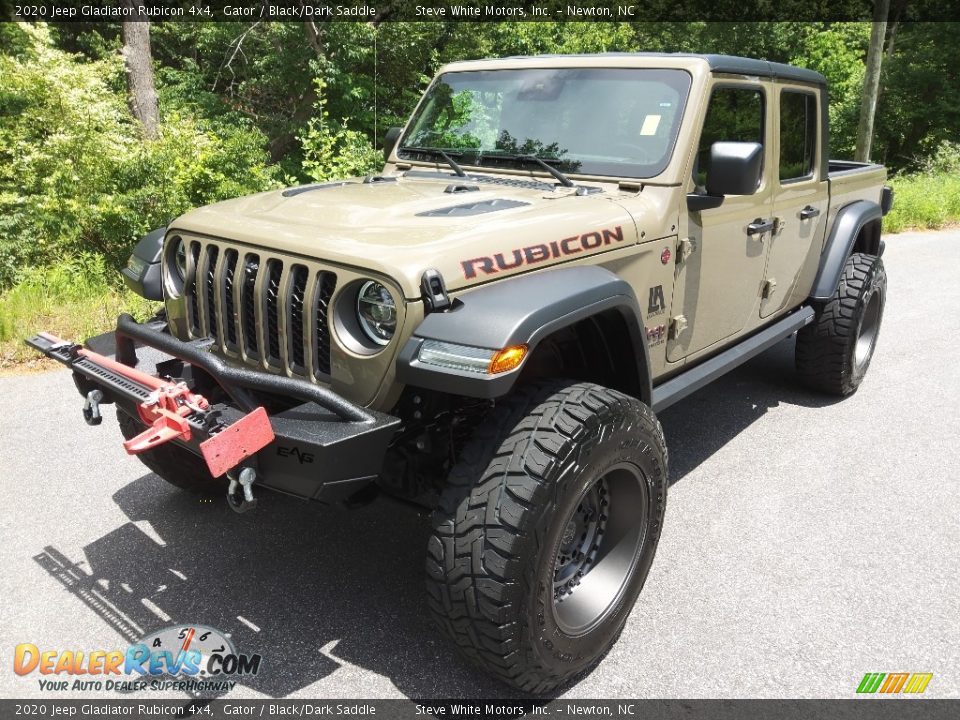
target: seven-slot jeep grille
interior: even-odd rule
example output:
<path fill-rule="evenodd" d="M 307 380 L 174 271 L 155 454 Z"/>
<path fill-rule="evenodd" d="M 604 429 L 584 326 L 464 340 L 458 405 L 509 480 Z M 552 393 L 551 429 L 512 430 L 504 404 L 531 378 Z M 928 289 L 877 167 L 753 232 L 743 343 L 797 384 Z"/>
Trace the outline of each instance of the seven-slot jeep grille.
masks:
<path fill-rule="evenodd" d="M 189 244 L 186 290 L 187 317 L 192 337 L 212 337 L 223 352 L 241 359 L 249 365 L 270 367 L 304 377 L 327 381 L 330 375 L 330 343 L 328 315 L 330 301 L 336 286 L 336 274 L 327 270 L 311 270 L 308 266 L 288 259 L 223 247 L 214 242 L 191 240 Z"/>

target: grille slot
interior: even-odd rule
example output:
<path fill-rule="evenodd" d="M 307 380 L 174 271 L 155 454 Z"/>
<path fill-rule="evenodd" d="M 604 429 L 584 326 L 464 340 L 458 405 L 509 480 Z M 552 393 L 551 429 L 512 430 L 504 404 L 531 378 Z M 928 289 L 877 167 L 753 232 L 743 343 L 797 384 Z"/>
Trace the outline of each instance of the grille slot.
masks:
<path fill-rule="evenodd" d="M 216 299 L 217 287 L 215 281 L 215 274 L 217 262 L 219 255 L 219 248 L 214 245 L 208 245 L 204 267 L 204 280 L 207 324 L 208 330 L 208 335 L 215 338 L 219 338 L 219 326 Z"/>
<path fill-rule="evenodd" d="M 278 365 L 282 360 L 280 353 L 280 326 L 279 317 L 280 289 L 283 267 L 281 262 L 276 260 L 269 260 L 267 266 L 267 277 L 265 285 L 265 307 L 267 338 L 267 360 Z"/>
<path fill-rule="evenodd" d="M 228 348 L 234 351 L 238 350 L 236 305 L 234 296 L 235 290 L 235 275 L 238 258 L 237 250 L 227 249 L 225 253 L 225 265 L 223 283 L 222 306 L 224 310 L 223 324 L 225 329 L 225 343 Z"/>
<path fill-rule="evenodd" d="M 314 375 L 319 379 L 330 375 L 330 339 L 328 319 L 330 301 L 336 285 L 336 274 L 322 271 L 318 273 L 316 282 L 314 316 L 316 341 L 314 345 Z"/>
<path fill-rule="evenodd" d="M 288 262 L 281 258 L 241 252 L 218 243 L 192 241 L 188 248 L 187 318 L 192 337 L 212 337 L 221 349 L 251 366 L 268 367 L 323 382 L 329 381 L 331 371 L 329 313 L 330 302 L 336 288 L 337 274 L 326 270 L 315 270 L 305 264 Z"/>
<path fill-rule="evenodd" d="M 289 355 L 294 372 L 304 373 L 306 368 L 305 356 L 304 313 L 308 274 L 308 269 L 302 265 L 293 265 L 291 272 L 291 279 L 288 298 L 289 316 L 287 331 Z"/>
<path fill-rule="evenodd" d="M 191 332 L 195 335 L 202 335 L 200 316 L 199 299 L 199 294 L 196 281 L 200 252 L 200 247 L 199 243 L 194 242 L 189 245 L 188 262 L 188 273 L 186 295 L 191 326 Z"/>
<path fill-rule="evenodd" d="M 244 261 L 243 276 L 241 290 L 241 330 L 244 340 L 244 347 L 247 354 L 250 358 L 255 359 L 259 358 L 259 340 L 257 331 L 256 312 L 256 298 L 255 293 L 257 276 L 259 272 L 259 255 L 247 255 Z"/>

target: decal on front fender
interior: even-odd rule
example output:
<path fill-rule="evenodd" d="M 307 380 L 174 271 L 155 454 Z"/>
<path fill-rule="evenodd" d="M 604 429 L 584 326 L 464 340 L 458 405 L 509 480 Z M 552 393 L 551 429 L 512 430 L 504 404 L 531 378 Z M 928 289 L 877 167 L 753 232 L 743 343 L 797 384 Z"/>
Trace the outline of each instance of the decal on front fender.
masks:
<path fill-rule="evenodd" d="M 532 245 L 489 256 L 482 256 L 460 262 L 466 279 L 476 278 L 479 273 L 490 275 L 547 260 L 564 257 L 615 243 L 623 242 L 624 238 L 622 225 L 577 235 L 554 241 Z"/>

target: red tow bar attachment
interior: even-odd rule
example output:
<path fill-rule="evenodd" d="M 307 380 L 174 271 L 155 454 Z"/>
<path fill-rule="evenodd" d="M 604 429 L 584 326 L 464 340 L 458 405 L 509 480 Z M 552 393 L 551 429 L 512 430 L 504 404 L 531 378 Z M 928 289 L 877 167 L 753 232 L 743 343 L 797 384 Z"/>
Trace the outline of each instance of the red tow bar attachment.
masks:
<path fill-rule="evenodd" d="M 77 352 L 99 365 L 150 389 L 151 396 L 137 407 L 142 422 L 149 426 L 144 432 L 123 443 L 126 453 L 133 455 L 144 452 L 176 439 L 188 442 L 192 439 L 192 431 L 186 418 L 195 413 L 201 415 L 209 409 L 209 402 L 201 395 L 190 391 L 185 384 L 168 381 L 149 375 L 110 358 L 83 348 Z M 212 475 L 219 477 L 272 442 L 276 437 L 264 407 L 258 407 L 200 444 L 200 450 Z"/>
<path fill-rule="evenodd" d="M 151 390 L 151 396 L 137 407 L 142 422 L 149 426 L 144 432 L 123 443 L 126 452 L 132 455 L 142 453 L 179 437 L 188 442 L 193 435 L 185 418 L 194 412 L 201 413 L 209 409 L 209 402 L 201 395 L 193 393 L 182 383 L 176 383 L 158 378 L 130 367 L 113 359 L 81 347 L 77 353 L 94 363 Z"/>
<path fill-rule="evenodd" d="M 208 409 L 209 404 L 203 396 L 192 393 L 184 384 L 165 383 L 165 386 L 154 390 L 148 400 L 138 406 L 138 412 L 142 421 L 149 426 L 144 432 L 123 443 L 124 447 L 128 454 L 139 454 L 177 438 L 189 441 L 193 435 L 186 417 L 194 412 L 202 412 Z"/>
<path fill-rule="evenodd" d="M 76 363 L 82 360 L 86 366 L 96 366 L 93 378 L 112 378 L 113 382 L 129 381 L 140 387 L 134 396 L 142 401 L 136 406 L 140 419 L 148 426 L 145 431 L 122 443 L 128 454 L 135 455 L 154 449 L 173 440 L 191 443 L 194 439 L 194 428 L 201 429 L 199 449 L 212 475 L 219 478 L 274 441 L 275 435 L 269 416 L 263 407 L 257 407 L 226 427 L 217 415 L 210 416 L 210 403 L 202 395 L 192 392 L 185 383 L 162 379 L 48 333 L 40 332 L 28 340 L 28 345 L 76 370 Z M 89 424 L 100 424 L 99 402 L 104 398 L 103 391 L 96 387 L 87 394 L 83 417 Z"/>

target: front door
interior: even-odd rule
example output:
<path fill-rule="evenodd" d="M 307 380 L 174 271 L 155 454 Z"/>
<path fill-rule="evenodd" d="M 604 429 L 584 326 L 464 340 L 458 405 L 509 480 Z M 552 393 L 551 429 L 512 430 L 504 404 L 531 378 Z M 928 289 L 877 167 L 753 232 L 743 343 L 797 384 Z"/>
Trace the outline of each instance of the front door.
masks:
<path fill-rule="evenodd" d="M 667 351 L 668 360 L 673 362 L 708 348 L 756 323 L 758 307 L 772 227 L 771 152 L 769 140 L 771 132 L 765 87 L 759 83 L 726 81 L 713 89 L 699 142 L 694 171 L 695 191 L 703 193 L 712 143 L 720 141 L 758 142 L 765 146 L 762 178 L 755 194 L 747 196 L 726 196 L 718 207 L 690 212 L 686 232 L 689 245 L 679 259 Z"/>

